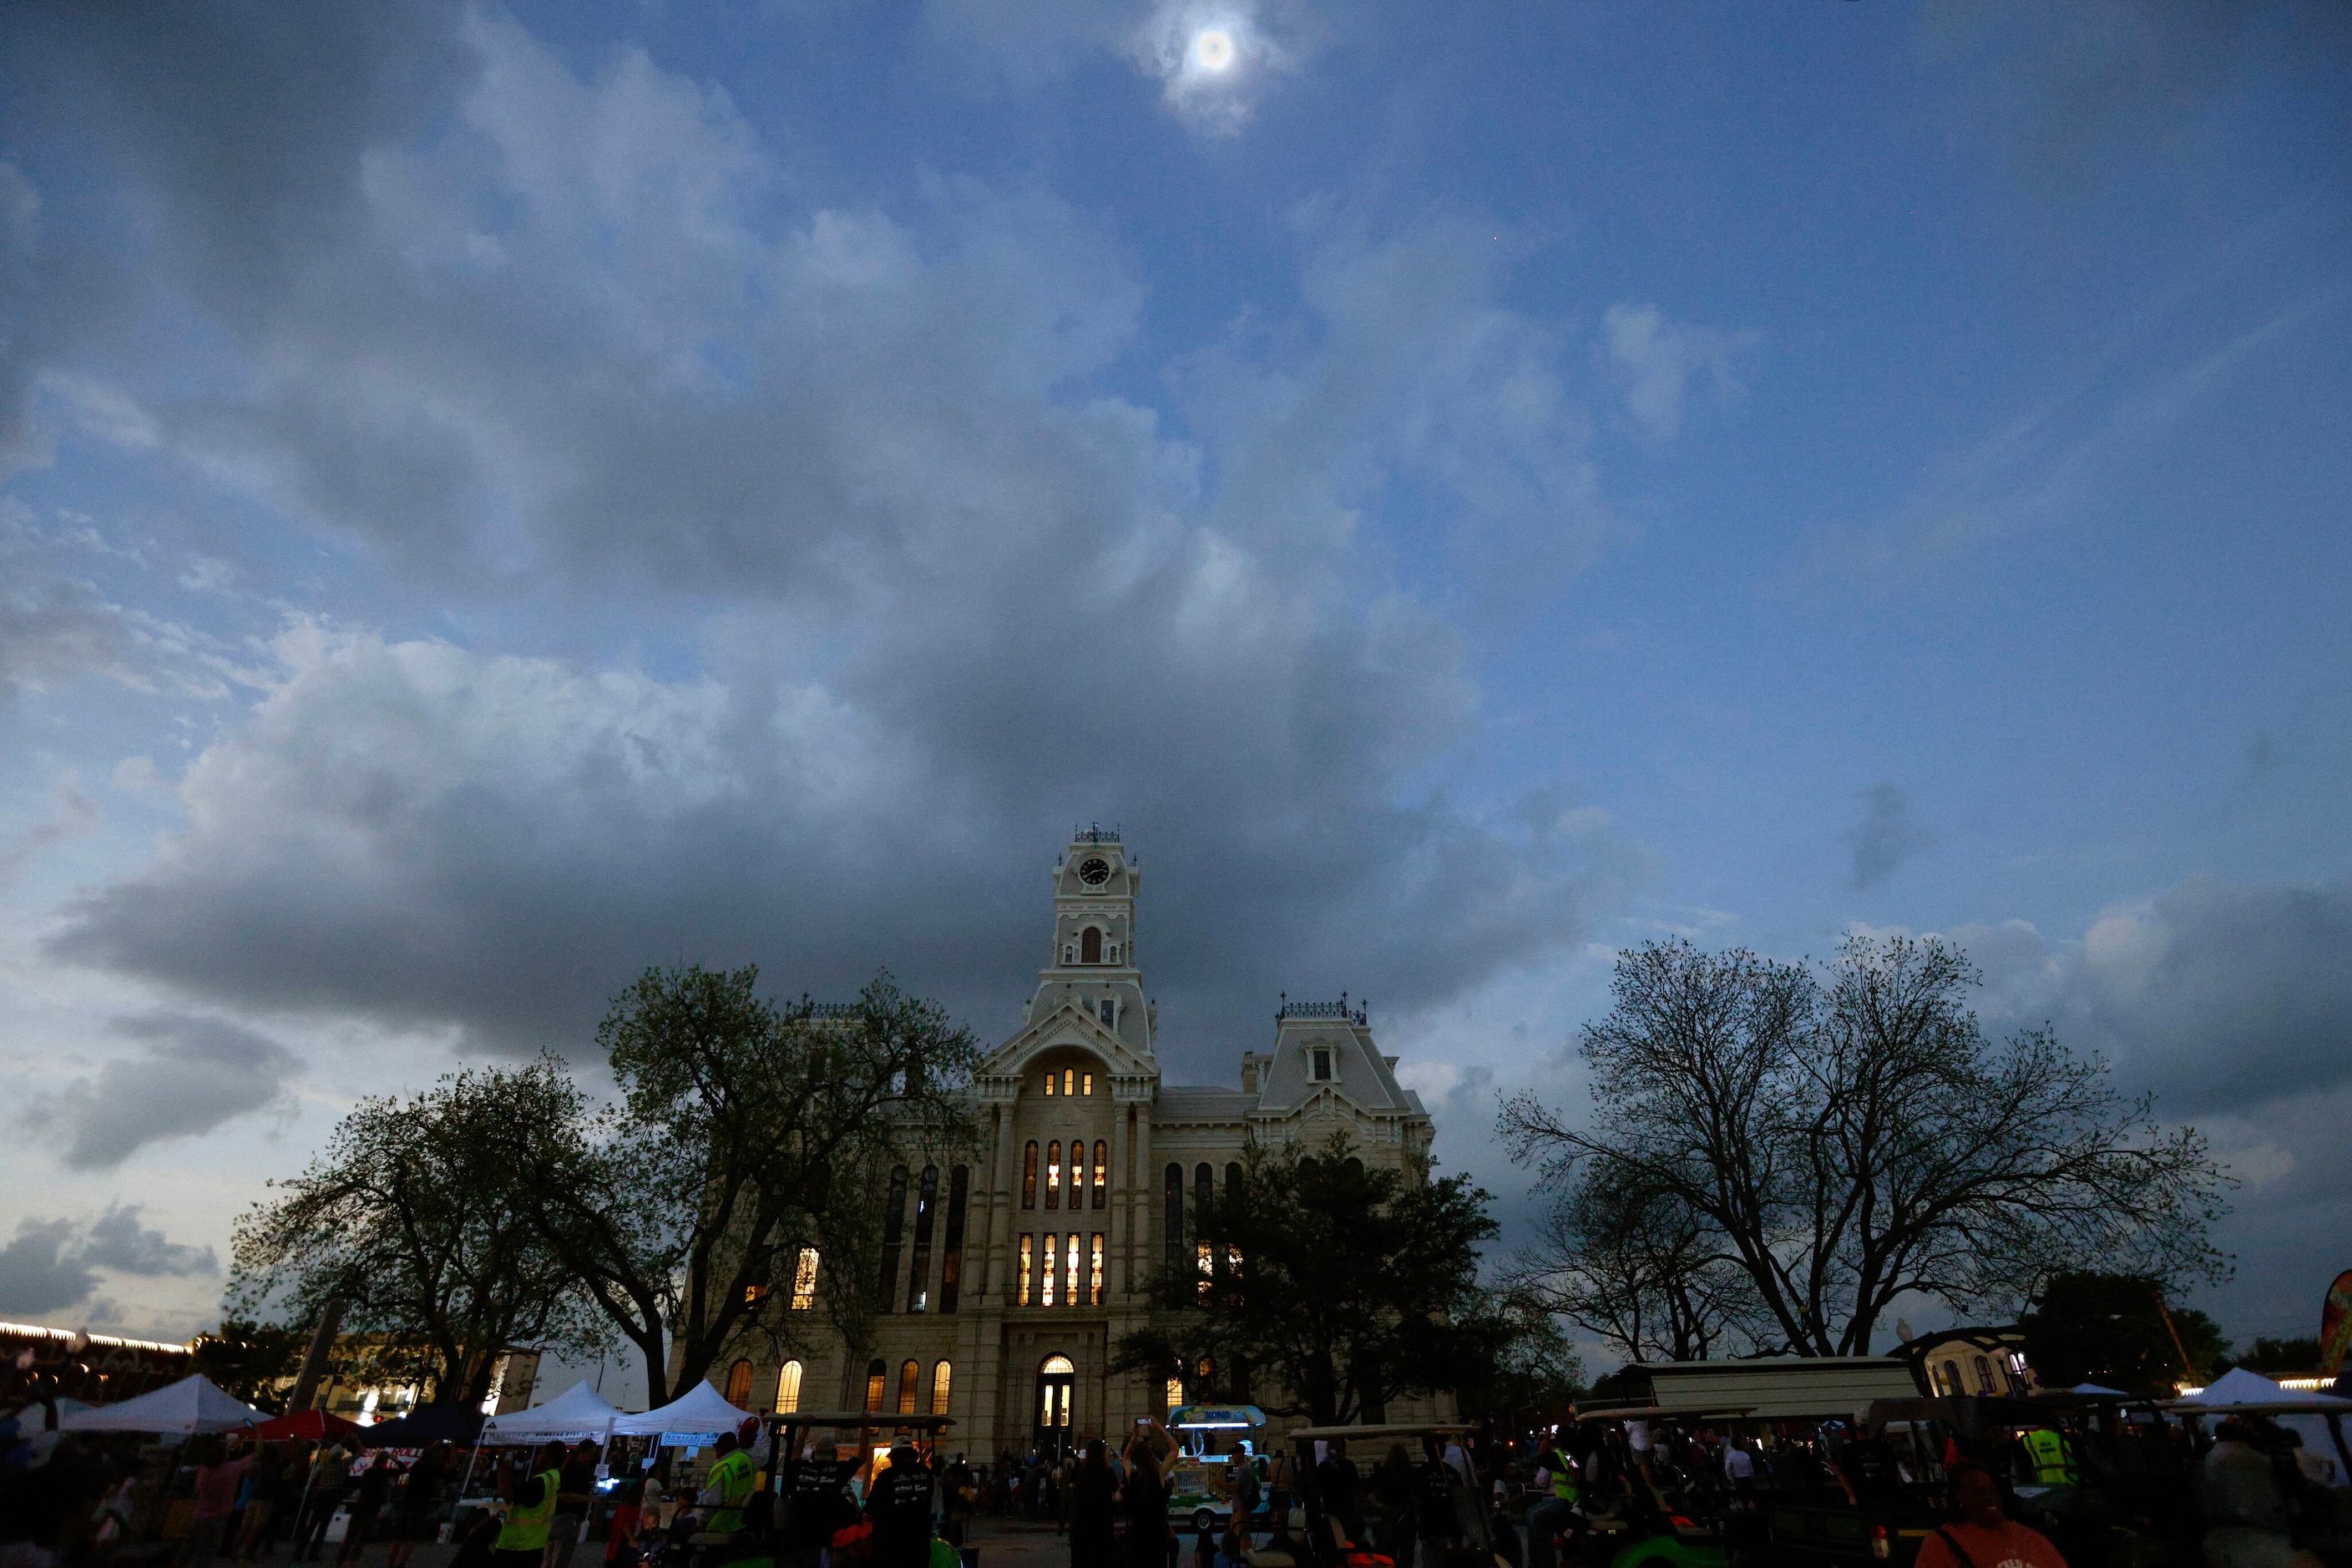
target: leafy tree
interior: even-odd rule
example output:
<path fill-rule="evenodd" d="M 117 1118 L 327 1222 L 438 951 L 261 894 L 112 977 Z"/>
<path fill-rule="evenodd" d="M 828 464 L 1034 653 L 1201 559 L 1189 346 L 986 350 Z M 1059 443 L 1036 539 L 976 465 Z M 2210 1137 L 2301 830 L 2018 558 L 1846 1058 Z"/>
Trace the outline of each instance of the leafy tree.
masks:
<path fill-rule="evenodd" d="M 1592 1117 L 1570 1121 L 1525 1093 L 1505 1105 L 1500 1131 L 1554 1199 L 1553 1256 L 1537 1260 L 1565 1310 L 1573 1306 L 1634 1354 L 1669 1344 L 1710 1351 L 1719 1323 L 1737 1345 L 1815 1355 L 1867 1353 L 1876 1323 L 1901 1294 L 1917 1291 L 1965 1311 L 2011 1308 L 2050 1275 L 2092 1261 L 2177 1284 L 2227 1273 L 2207 1237 L 2225 1180 L 2195 1130 L 2158 1127 L 2148 1099 L 2125 1100 L 2111 1088 L 2104 1061 L 2073 1055 L 2044 1027 L 1991 1046 L 1962 999 L 1981 980 L 1958 951 L 1937 940 L 1853 938 L 1823 975 L 1742 951 L 1708 955 L 1682 942 L 1647 943 L 1619 959 L 1611 1015 L 1585 1029 L 1581 1053 L 1591 1075 Z M 1622 1279 L 1655 1306 L 1595 1308 Z"/>
<path fill-rule="evenodd" d="M 2225 1366 L 2230 1346 L 2212 1320 L 2197 1310 L 2166 1306 L 2161 1281 L 2144 1275 L 2067 1271 L 2046 1279 L 2021 1321 L 2028 1362 L 2042 1386 L 2063 1388 L 2087 1382 L 2136 1394 L 2170 1393 L 2179 1385 L 2202 1385 Z"/>
<path fill-rule="evenodd" d="M 543 1058 L 530 1066 L 459 1071 L 413 1100 L 365 1099 L 343 1118 L 304 1174 L 276 1186 L 284 1195 L 255 1205 L 236 1226 L 228 1296 L 231 1316 L 252 1321 L 270 1307 L 293 1322 L 312 1321 L 330 1297 L 345 1299 L 344 1331 L 365 1348 L 374 1377 L 423 1384 L 432 1403 L 477 1402 L 484 1396 L 500 1352 L 520 1343 L 578 1355 L 606 1342 L 563 1260 L 545 1243 L 509 1153 L 518 1137 L 552 1134 L 578 1121 L 583 1101 L 561 1062 Z M 247 1350 L 225 1346 L 224 1357 L 243 1356 Z"/>
<path fill-rule="evenodd" d="M 274 1414 L 283 1413 L 277 1385 L 294 1377 L 307 1347 L 308 1335 L 301 1330 L 249 1320 L 225 1318 L 214 1331 L 198 1335 L 193 1343 L 195 1369 L 228 1394 Z"/>
<path fill-rule="evenodd" d="M 959 1094 L 978 1055 L 972 1037 L 932 1004 L 904 995 L 884 973 L 851 1006 L 780 1005 L 756 994 L 757 968 L 721 972 L 695 967 L 649 970 L 616 999 L 597 1034 L 621 1094 L 617 1105 L 516 1143 L 541 1233 L 601 1313 L 645 1354 L 650 1401 L 659 1405 L 693 1388 L 740 1336 L 763 1337 L 780 1346 L 796 1342 L 790 1290 L 803 1249 L 817 1250 L 825 1314 L 854 1347 L 869 1342 L 877 1175 L 912 1145 L 944 1150 L 969 1135 Z"/>
<path fill-rule="evenodd" d="M 2315 1375 L 2320 1365 L 2321 1347 L 2316 1336 L 2287 1338 L 2257 1337 L 2248 1353 L 2234 1363 L 2267 1376 Z"/>
<path fill-rule="evenodd" d="M 1526 1290 L 1507 1286 L 1493 1296 L 1493 1308 L 1507 1335 L 1493 1361 L 1471 1365 L 1454 1389 L 1465 1419 L 1490 1418 L 1507 1425 L 1517 1425 L 1509 1418 L 1530 1412 L 1560 1411 L 1584 1394 L 1587 1372 L 1549 1300 Z"/>
<path fill-rule="evenodd" d="M 1478 1283 L 1478 1245 L 1496 1234 L 1487 1194 L 1459 1175 L 1431 1179 L 1427 1170 L 1367 1167 L 1341 1133 L 1317 1148 L 1250 1149 L 1240 1184 L 1228 1184 L 1199 1215 L 1196 1236 L 1213 1263 L 1206 1271 L 1187 1263 L 1161 1272 L 1149 1289 L 1159 1321 L 1120 1338 L 1112 1369 L 1180 1380 L 1190 1395 L 1247 1395 L 1256 1374 L 1271 1377 L 1285 1399 L 1268 1409 L 1323 1425 L 1344 1424 L 1405 1396 L 1458 1385 L 1490 1371 L 1512 1328 Z"/>

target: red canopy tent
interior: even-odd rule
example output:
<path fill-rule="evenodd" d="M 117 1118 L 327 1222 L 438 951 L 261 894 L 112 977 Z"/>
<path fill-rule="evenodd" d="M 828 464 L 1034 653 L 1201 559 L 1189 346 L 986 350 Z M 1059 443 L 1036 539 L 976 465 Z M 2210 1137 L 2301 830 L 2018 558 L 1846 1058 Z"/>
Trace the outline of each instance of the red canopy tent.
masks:
<path fill-rule="evenodd" d="M 347 1436 L 362 1430 L 358 1425 L 321 1409 L 313 1408 L 278 1417 L 251 1428 L 251 1436 L 260 1440 L 299 1439 L 318 1440 Z"/>

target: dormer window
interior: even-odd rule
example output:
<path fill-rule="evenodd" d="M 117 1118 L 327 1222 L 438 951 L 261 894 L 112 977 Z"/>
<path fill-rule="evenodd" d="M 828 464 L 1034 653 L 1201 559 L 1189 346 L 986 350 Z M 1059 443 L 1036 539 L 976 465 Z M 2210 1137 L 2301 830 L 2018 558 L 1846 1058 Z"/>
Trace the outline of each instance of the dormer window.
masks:
<path fill-rule="evenodd" d="M 1116 1028 L 1116 1002 L 1110 999 L 1103 999 L 1098 1004 L 1099 1016 L 1102 1025 L 1107 1028 Z"/>
<path fill-rule="evenodd" d="M 1315 1047 L 1310 1053 L 1310 1075 L 1313 1082 L 1329 1082 L 1333 1079 L 1332 1053 L 1328 1047 Z"/>

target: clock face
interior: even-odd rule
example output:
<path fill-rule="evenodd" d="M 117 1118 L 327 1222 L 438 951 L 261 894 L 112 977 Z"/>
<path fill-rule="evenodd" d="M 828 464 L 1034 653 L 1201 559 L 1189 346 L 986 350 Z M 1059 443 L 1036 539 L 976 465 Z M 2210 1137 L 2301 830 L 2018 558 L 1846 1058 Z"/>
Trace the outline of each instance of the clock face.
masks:
<path fill-rule="evenodd" d="M 1086 859 L 1078 868 L 1078 875 L 1081 880 L 1088 886 L 1098 887 L 1108 881 L 1111 872 L 1109 862 L 1098 857 Z"/>

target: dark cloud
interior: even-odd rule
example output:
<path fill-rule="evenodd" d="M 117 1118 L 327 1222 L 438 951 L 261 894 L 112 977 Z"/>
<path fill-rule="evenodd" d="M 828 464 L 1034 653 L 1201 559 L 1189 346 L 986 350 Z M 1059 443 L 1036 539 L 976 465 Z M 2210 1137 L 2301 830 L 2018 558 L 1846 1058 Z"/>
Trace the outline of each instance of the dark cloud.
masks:
<path fill-rule="evenodd" d="M 994 1026 L 1008 1024 L 1043 952 L 1044 867 L 1073 819 L 1122 820 L 1148 865 L 1145 954 L 1174 1052 L 1251 1044 L 1277 989 L 1423 1004 L 1574 941 L 1622 872 L 1605 829 L 1554 831 L 1510 802 L 1461 803 L 1427 792 L 1427 770 L 1475 732 L 1479 698 L 1454 626 L 1388 578 L 1371 540 L 1384 492 L 1403 484 L 1449 516 L 1463 592 L 1526 606 L 1590 559 L 1609 526 L 1557 342 L 1505 305 L 1496 246 L 1473 220 L 1375 237 L 1328 212 L 1304 218 L 1306 321 L 1234 332 L 1168 367 L 1176 416 L 1096 389 L 1132 353 L 1144 289 L 1102 227 L 1047 193 L 931 178 L 869 205 L 807 206 L 724 95 L 625 48 L 576 70 L 505 18 L 435 14 L 240 52 L 246 26 L 198 14 L 181 41 L 123 38 L 100 17 L 66 50 L 110 103 L 154 83 L 160 98 L 95 131 L 172 229 L 156 267 L 219 322 L 249 372 L 232 396 L 152 392 L 113 367 L 152 440 L 459 595 L 548 580 L 753 603 L 759 617 L 711 625 L 709 678 L 672 679 L 299 628 L 279 643 L 282 681 L 247 728 L 212 744 L 185 775 L 190 827 L 149 871 L 81 900 L 50 949 L 240 1007 L 314 1009 L 463 1027 L 482 1046 L 581 1045 L 604 999 L 649 961 L 760 959 L 781 984 L 844 993 L 884 963 Z M 328 87 L 277 83 L 329 44 Z M 420 71 L 415 111 L 387 109 L 384 83 Z M 181 82 L 217 58 L 229 85 L 192 95 Z"/>
<path fill-rule="evenodd" d="M 30 1316 L 68 1308 L 87 1299 L 98 1285 L 98 1275 L 86 1266 L 74 1248 L 75 1226 L 68 1220 L 40 1221 L 27 1218 L 19 1222 L 15 1239 L 0 1254 L 0 1310 Z"/>
<path fill-rule="evenodd" d="M 1955 933 L 1986 971 L 1994 1004 L 1988 1011 L 2022 1021 L 2052 1020 L 2069 1041 L 2109 1055 L 2126 1089 L 2157 1090 L 2167 1114 L 2187 1118 L 2244 1114 L 2269 1102 L 2329 1094 L 2352 1082 L 2352 885 L 2346 881 L 2242 885 L 2201 877 L 2170 887 L 2141 904 L 2111 910 L 2090 927 L 2080 944 L 2053 945 L 2022 924 Z"/>
<path fill-rule="evenodd" d="M 64 1163 L 79 1170 L 110 1169 L 150 1142 L 205 1133 L 230 1120 L 277 1101 L 299 1061 L 290 1051 L 260 1033 L 217 1019 L 172 1012 L 116 1021 L 117 1032 L 144 1044 L 138 1055 L 107 1061 L 94 1076 L 77 1080 L 34 1108 L 27 1120 L 65 1142 Z"/>
<path fill-rule="evenodd" d="M 1860 793 L 1861 814 L 1858 822 L 1843 835 L 1852 858 L 1851 882 L 1859 890 L 1883 884 L 1907 858 L 1935 845 L 1937 835 L 1916 816 L 1908 791 L 1892 783 L 1880 783 Z"/>
<path fill-rule="evenodd" d="M 219 1271 L 217 1258 L 210 1246 L 201 1247 L 171 1242 L 161 1230 L 147 1228 L 138 1223 L 142 1205 L 113 1206 L 90 1226 L 79 1252 L 81 1261 L 101 1268 L 145 1277 L 184 1277 L 214 1275 Z"/>
<path fill-rule="evenodd" d="M 163 1233 L 139 1225 L 140 1206 L 110 1207 L 100 1219 L 85 1228 L 68 1218 L 20 1220 L 14 1240 L 0 1254 L 0 1311 L 32 1316 L 87 1304 L 94 1312 L 103 1304 L 90 1301 L 103 1269 L 151 1278 L 205 1276 L 219 1272 L 214 1249 L 171 1243 Z"/>

